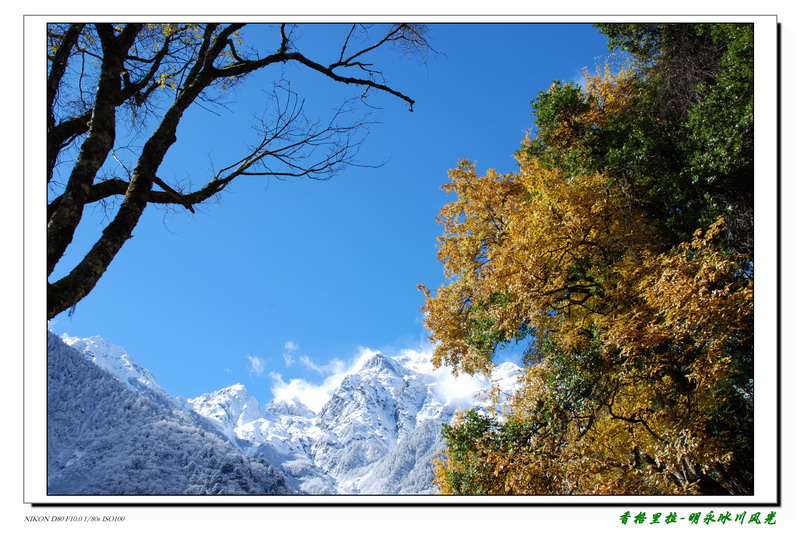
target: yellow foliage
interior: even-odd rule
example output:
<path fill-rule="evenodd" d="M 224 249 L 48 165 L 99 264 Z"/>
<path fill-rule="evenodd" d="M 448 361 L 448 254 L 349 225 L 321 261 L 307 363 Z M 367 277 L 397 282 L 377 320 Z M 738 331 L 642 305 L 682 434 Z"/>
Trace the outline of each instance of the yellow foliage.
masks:
<path fill-rule="evenodd" d="M 576 150 L 575 144 L 586 129 L 599 129 L 607 126 L 612 117 L 618 116 L 626 110 L 634 101 L 635 80 L 631 71 L 623 69 L 614 75 L 610 65 L 606 65 L 603 71 L 591 75 L 584 69 L 585 80 L 582 95 L 587 105 L 585 110 L 574 110 L 560 121 L 548 134 L 548 142 L 553 146 L 558 147 L 562 150 Z"/>
<path fill-rule="evenodd" d="M 468 413 L 446 429 L 447 456 L 436 465 L 436 481 L 442 493 L 511 494 L 747 494 L 753 492 L 753 265 L 747 241 L 746 217 L 719 207 L 730 206 L 717 176 L 705 190 L 693 152 L 684 119 L 661 120 L 661 110 L 672 109 L 672 103 L 651 104 L 655 94 L 645 73 L 606 68 L 587 79 L 583 90 L 557 82 L 534 102 L 540 137 L 524 140 L 517 172 L 505 174 L 492 170 L 480 177 L 471 162 L 459 161 L 444 189 L 455 198 L 441 209 L 439 221 L 443 226 L 439 254 L 447 280 L 435 293 L 426 290 L 426 324 L 435 343 L 434 364 L 449 364 L 459 373 L 490 372 L 497 347 L 512 341 L 528 343 L 517 392 L 499 419 Z"/>
<path fill-rule="evenodd" d="M 457 463 L 449 457 L 435 466 L 441 492 L 453 492 L 447 475 L 488 466 L 496 482 L 481 484 L 482 492 L 533 494 L 685 494 L 741 490 L 747 477 L 731 475 L 737 441 L 747 440 L 713 419 L 752 401 L 747 389 L 748 345 L 752 338 L 753 286 L 742 259 L 721 249 L 714 240 L 725 228 L 721 220 L 689 242 L 670 249 L 661 240 L 656 226 L 626 192 L 625 183 L 599 174 L 569 178 L 531 158 L 521 158 L 519 173 L 477 175 L 474 165 L 462 160 L 444 189 L 457 197 L 443 208 L 439 219 L 444 227 L 439 253 L 448 281 L 425 301 L 426 323 L 436 344 L 433 361 L 466 373 L 490 372 L 495 346 L 524 335 L 533 340 L 518 393 L 504 417 L 538 430 L 511 450 L 497 441 L 486 441 Z M 609 82 L 600 80 L 588 89 L 605 96 Z M 623 99 L 599 98 L 604 108 L 624 104 Z"/>
<path fill-rule="evenodd" d="M 582 119 L 583 124 L 590 127 L 602 127 L 607 125 L 610 118 L 621 114 L 633 101 L 633 93 L 635 86 L 632 71 L 623 69 L 614 76 L 610 65 L 606 65 L 603 72 L 590 76 L 588 72 L 584 72 L 586 81 L 584 91 L 587 96 L 591 106 Z"/>

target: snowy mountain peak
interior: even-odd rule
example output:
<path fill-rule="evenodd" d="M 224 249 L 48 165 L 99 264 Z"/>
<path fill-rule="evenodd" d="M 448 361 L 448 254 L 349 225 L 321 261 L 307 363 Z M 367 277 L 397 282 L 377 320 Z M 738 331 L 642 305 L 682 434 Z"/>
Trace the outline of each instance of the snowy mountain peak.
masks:
<path fill-rule="evenodd" d="M 97 338 L 80 343 L 73 339 L 72 348 L 52 333 L 48 333 L 47 371 L 47 489 L 49 496 L 80 495 L 98 496 L 147 495 L 171 496 L 241 494 L 292 494 L 293 490 L 287 487 L 285 476 L 265 460 L 247 457 L 241 450 L 215 432 L 209 422 L 191 411 L 185 411 L 151 393 L 149 389 L 136 388 L 98 365 L 111 363 L 117 371 L 128 369 L 118 366 L 125 352 Z M 109 351 L 104 355 L 96 353 L 101 348 Z"/>
<path fill-rule="evenodd" d="M 302 493 L 325 494 L 341 493 L 348 494 L 412 494 L 433 492 L 432 460 L 445 448 L 440 426 L 451 421 L 456 411 L 470 407 L 501 403 L 515 388 L 519 367 L 512 363 L 498 364 L 492 371 L 492 377 L 455 375 L 447 367 L 433 368 L 429 353 L 407 349 L 394 357 L 364 348 L 359 354 L 351 370 L 330 393 L 317 413 L 295 397 L 289 400 L 277 396 L 263 411 L 256 398 L 250 395 L 244 385 L 238 383 L 188 400 L 180 398 L 172 405 L 190 412 L 204 423 L 205 427 L 223 435 L 244 454 L 265 459 L 285 473 L 288 486 Z M 149 372 L 130 359 L 124 350 L 98 337 L 88 339 L 66 339 L 68 343 L 124 381 L 139 388 L 159 388 Z M 499 388 L 500 398 L 484 396 L 493 386 Z"/>
<path fill-rule="evenodd" d="M 378 371 L 384 370 L 395 375 L 403 375 L 403 371 L 395 360 L 388 357 L 380 353 L 376 353 L 366 361 L 362 367 L 362 370 L 367 370 L 372 369 Z"/>
<path fill-rule="evenodd" d="M 233 439 L 236 428 L 263 417 L 259 404 L 256 398 L 250 395 L 242 384 L 235 384 L 225 388 L 187 400 L 195 412 L 213 421 L 218 425 L 225 435 Z"/>
<path fill-rule="evenodd" d="M 230 385 L 219 390 L 217 393 L 221 394 L 223 393 L 235 398 L 248 398 L 248 393 L 245 386 L 240 383 L 235 383 L 237 384 Z"/>
<path fill-rule="evenodd" d="M 87 338 L 70 337 L 64 336 L 63 341 L 69 346 L 75 349 L 100 368 L 109 372 L 131 388 L 139 390 L 150 390 L 162 396 L 170 397 L 157 382 L 151 372 L 132 359 L 124 348 L 113 344 L 98 336 Z"/>
<path fill-rule="evenodd" d="M 430 358 L 430 354 L 411 349 L 406 349 L 394 358 L 394 360 L 406 368 L 415 372 L 429 374 L 434 372 L 434 368 Z"/>
<path fill-rule="evenodd" d="M 312 417 L 316 414 L 303 403 L 296 399 L 289 401 L 279 401 L 275 400 L 270 403 L 265 412 L 271 414 L 293 416 Z"/>

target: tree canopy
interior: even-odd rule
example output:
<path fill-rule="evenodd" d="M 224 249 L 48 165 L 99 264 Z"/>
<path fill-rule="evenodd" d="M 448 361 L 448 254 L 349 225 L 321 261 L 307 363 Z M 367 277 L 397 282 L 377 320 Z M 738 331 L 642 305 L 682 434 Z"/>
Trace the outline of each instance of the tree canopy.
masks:
<path fill-rule="evenodd" d="M 627 52 L 629 61 L 623 70 L 608 66 L 587 78 L 583 87 L 558 81 L 532 101 L 537 130 L 517 151 L 518 172 L 477 174 L 474 164 L 464 160 L 450 174 L 445 190 L 456 198 L 441 209 L 440 257 L 447 281 L 435 292 L 428 291 L 424 312 L 434 345 L 435 365 L 451 364 L 457 373 L 490 372 L 497 352 L 511 342 L 525 343 L 524 367 L 515 396 L 500 414 L 470 410 L 444 429 L 447 456 L 436 466 L 437 485 L 446 494 L 747 494 L 753 492 L 753 27 L 749 25 L 600 25 L 612 49 Z"/>
<path fill-rule="evenodd" d="M 394 47 L 403 52 L 425 53 L 428 49 L 424 26 L 410 24 L 342 26 L 341 42 L 330 42 L 327 59 L 305 54 L 293 24 L 272 25 L 272 37 L 249 43 L 245 24 L 74 24 L 48 25 L 47 128 L 47 179 L 48 183 L 47 272 L 50 278 L 72 241 L 88 206 L 98 202 L 113 205 L 115 211 L 96 243 L 63 277 L 48 284 L 48 319 L 72 307 L 92 290 L 136 227 L 147 204 L 171 205 L 187 211 L 221 193 L 231 182 L 243 176 L 305 177 L 325 180 L 352 163 L 365 132 L 365 119 L 351 119 L 349 100 L 327 119 L 307 118 L 301 97 L 290 90 L 285 72 L 276 71 L 273 107 L 258 126 L 259 135 L 236 161 L 224 163 L 212 176 L 194 177 L 183 184 L 169 183 L 162 167 L 169 149 L 177 142 L 177 128 L 189 108 L 212 105 L 225 92 L 254 73 L 290 64 L 315 73 L 328 83 L 354 86 L 357 90 L 354 101 L 376 92 L 394 96 L 413 108 L 414 99 L 387 84 L 382 69 L 371 60 L 377 50 Z"/>

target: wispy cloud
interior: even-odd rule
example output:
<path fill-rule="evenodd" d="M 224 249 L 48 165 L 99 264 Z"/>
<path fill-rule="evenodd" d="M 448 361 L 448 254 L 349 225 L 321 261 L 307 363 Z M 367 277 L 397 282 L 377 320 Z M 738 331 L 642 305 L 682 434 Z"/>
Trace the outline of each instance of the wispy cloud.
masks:
<path fill-rule="evenodd" d="M 323 375 L 336 374 L 342 373 L 347 367 L 345 363 L 338 359 L 334 359 L 326 364 L 321 365 L 314 362 L 308 356 L 304 355 L 300 357 L 300 363 L 306 368 L 321 374 Z"/>
<path fill-rule="evenodd" d="M 481 374 L 471 375 L 462 373 L 458 375 L 454 374 L 451 366 L 433 367 L 432 360 L 434 347 L 429 341 L 421 341 L 416 348 L 402 349 L 394 353 L 404 366 L 416 372 L 428 375 L 434 379 L 431 386 L 432 393 L 441 404 L 448 406 L 467 407 L 472 406 L 474 401 L 482 398 L 481 394 L 487 394 L 491 386 L 490 381 Z"/>
<path fill-rule="evenodd" d="M 265 361 L 261 358 L 257 356 L 249 355 L 245 355 L 249 362 L 249 370 L 253 375 L 260 376 L 264 374 L 265 368 Z"/>
<path fill-rule="evenodd" d="M 270 372 L 270 376 L 273 381 L 272 392 L 275 401 L 279 402 L 283 401 L 288 402 L 299 401 L 313 411 L 319 412 L 332 395 L 335 390 L 341 383 L 342 378 L 332 376 L 327 378 L 320 384 L 315 384 L 305 380 L 297 378 L 285 381 L 280 374 Z"/>
<path fill-rule="evenodd" d="M 294 342 L 290 340 L 285 343 L 284 346 L 285 351 L 282 356 L 283 356 L 284 362 L 287 367 L 291 366 L 295 363 L 295 359 L 293 353 L 299 349 L 299 345 Z"/>
<path fill-rule="evenodd" d="M 324 365 L 314 363 L 308 356 L 302 356 L 299 360 L 301 364 L 324 375 L 321 382 L 315 382 L 297 378 L 286 381 L 280 374 L 274 373 L 268 374 L 273 382 L 271 390 L 275 400 L 290 402 L 295 400 L 299 401 L 315 412 L 319 412 L 342 382 L 346 376 L 359 370 L 368 359 L 377 352 L 360 347 L 355 356 L 348 363 L 337 358 Z"/>

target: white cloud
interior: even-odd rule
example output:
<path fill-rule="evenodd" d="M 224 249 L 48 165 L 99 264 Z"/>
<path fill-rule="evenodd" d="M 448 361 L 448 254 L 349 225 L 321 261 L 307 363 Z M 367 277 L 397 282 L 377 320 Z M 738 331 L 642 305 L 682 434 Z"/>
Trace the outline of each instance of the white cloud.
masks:
<path fill-rule="evenodd" d="M 300 358 L 300 362 L 306 367 L 327 375 L 319 383 L 297 378 L 285 381 L 281 375 L 276 373 L 269 374 L 273 382 L 271 391 L 276 401 L 287 401 L 298 400 L 315 412 L 319 412 L 342 382 L 346 376 L 360 369 L 366 361 L 378 351 L 360 347 L 352 360 L 348 363 L 336 358 L 325 365 L 318 365 L 305 355 Z"/>
<path fill-rule="evenodd" d="M 323 365 L 315 364 L 308 356 L 304 355 L 300 357 L 300 363 L 307 368 L 323 375 L 336 374 L 342 373 L 346 368 L 346 364 L 342 361 L 338 359 L 334 359 L 328 363 Z"/>
<path fill-rule="evenodd" d="M 287 382 L 285 382 L 280 374 L 272 373 L 270 375 L 273 381 L 273 385 L 271 390 L 275 401 L 283 401 L 290 402 L 294 400 L 299 401 L 315 412 L 319 412 L 323 406 L 331 397 L 336 388 L 340 385 L 344 377 L 331 376 L 327 378 L 320 384 L 315 384 L 303 379 L 292 379 Z"/>
<path fill-rule="evenodd" d="M 396 352 L 397 358 L 401 360 L 404 366 L 419 373 L 431 375 L 435 380 L 431 386 L 432 392 L 438 401 L 444 405 L 462 408 L 473 406 L 476 401 L 484 401 L 492 386 L 490 380 L 482 374 L 471 375 L 463 373 L 455 376 L 450 366 L 433 367 L 432 358 L 434 345 L 427 341 L 421 341 L 415 349 L 404 349 Z M 514 382 L 504 381 L 500 385 L 503 390 L 513 389 Z"/>
<path fill-rule="evenodd" d="M 571 82 L 576 86 L 583 89 L 586 85 L 586 77 L 589 70 L 582 69 L 575 72 L 571 79 L 566 80 L 562 80 L 563 83 L 567 84 Z"/>
<path fill-rule="evenodd" d="M 453 375 L 450 368 L 439 368 L 434 374 L 438 380 L 432 387 L 432 391 L 441 403 L 448 406 L 470 406 L 476 398 L 476 394 L 487 391 L 490 385 L 488 380 L 482 375 L 473 375 L 461 374 L 457 376 Z"/>
<path fill-rule="evenodd" d="M 284 344 L 284 348 L 286 351 L 283 355 L 284 362 L 287 367 L 292 366 L 295 362 L 295 358 L 293 354 L 295 352 L 299 349 L 299 345 L 294 342 L 290 340 Z"/>
<path fill-rule="evenodd" d="M 257 376 L 263 375 L 265 368 L 265 362 L 262 358 L 255 356 L 249 355 L 245 355 L 249 362 L 249 372 Z"/>

